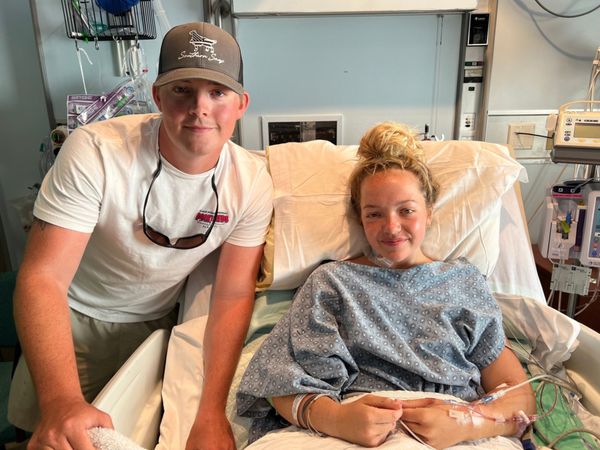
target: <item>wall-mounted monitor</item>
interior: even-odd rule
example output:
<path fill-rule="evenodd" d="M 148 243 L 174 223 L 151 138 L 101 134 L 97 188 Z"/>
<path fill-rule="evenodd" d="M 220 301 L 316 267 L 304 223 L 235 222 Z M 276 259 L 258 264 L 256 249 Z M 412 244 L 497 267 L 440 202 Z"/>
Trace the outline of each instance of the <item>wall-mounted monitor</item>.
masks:
<path fill-rule="evenodd" d="M 469 18 L 467 42 L 467 46 L 486 46 L 488 43 L 489 19 L 490 17 L 489 13 L 469 13 L 468 18 Z"/>
<path fill-rule="evenodd" d="M 320 114 L 318 115 L 268 115 L 262 116 L 262 133 L 263 147 L 288 142 L 304 142 L 314 140 L 326 140 L 335 144 L 342 144 L 342 114 Z"/>

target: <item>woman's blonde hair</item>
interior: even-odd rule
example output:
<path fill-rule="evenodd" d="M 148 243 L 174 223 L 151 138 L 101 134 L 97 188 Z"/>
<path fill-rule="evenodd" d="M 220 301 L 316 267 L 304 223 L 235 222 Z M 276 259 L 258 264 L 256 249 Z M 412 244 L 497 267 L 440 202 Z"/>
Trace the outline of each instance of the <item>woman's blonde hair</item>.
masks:
<path fill-rule="evenodd" d="M 423 151 L 414 134 L 404 125 L 392 122 L 384 122 L 368 130 L 361 139 L 358 151 L 359 160 L 350 177 L 349 181 L 352 207 L 360 218 L 361 186 L 364 179 L 379 172 L 394 169 L 406 170 L 414 174 L 419 181 L 428 208 L 432 208 L 437 199 L 439 191 L 439 185 L 434 179 L 430 170 L 423 160 Z"/>

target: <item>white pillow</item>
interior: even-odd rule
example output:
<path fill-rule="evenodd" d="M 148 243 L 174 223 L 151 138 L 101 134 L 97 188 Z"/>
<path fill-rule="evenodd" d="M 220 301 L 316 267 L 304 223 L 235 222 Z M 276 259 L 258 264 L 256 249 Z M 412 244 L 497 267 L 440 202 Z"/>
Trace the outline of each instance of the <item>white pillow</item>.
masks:
<path fill-rule="evenodd" d="M 581 324 L 541 302 L 518 295 L 493 293 L 502 311 L 504 322 L 504 326 L 507 337 L 523 341 L 527 344 L 531 345 L 533 357 L 539 362 L 545 371 L 552 372 L 564 362 L 568 360 L 579 344 L 577 339 L 581 330 Z"/>
<path fill-rule="evenodd" d="M 288 143 L 272 146 L 267 149 L 267 159 L 274 186 L 274 215 L 265 250 L 259 288 L 292 289 L 300 286 L 315 267 L 325 260 L 342 260 L 359 256 L 367 244 L 360 224 L 348 214 L 349 202 L 348 178 L 356 162 L 356 146 L 337 146 L 326 141 L 311 141 L 302 143 Z M 441 186 L 441 192 L 434 210 L 433 221 L 424 242 L 424 252 L 434 259 L 445 259 L 463 256 L 474 264 L 487 276 L 492 272 L 499 254 L 499 224 L 502 195 L 509 190 L 520 176 L 526 182 L 526 173 L 522 166 L 510 157 L 506 147 L 478 141 L 427 141 L 423 143 L 426 161 Z"/>

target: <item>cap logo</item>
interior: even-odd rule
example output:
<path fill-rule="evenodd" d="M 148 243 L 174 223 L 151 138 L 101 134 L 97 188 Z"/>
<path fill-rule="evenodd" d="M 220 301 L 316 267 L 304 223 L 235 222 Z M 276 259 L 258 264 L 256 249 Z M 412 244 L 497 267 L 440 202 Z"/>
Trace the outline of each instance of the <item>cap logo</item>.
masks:
<path fill-rule="evenodd" d="M 191 35 L 190 43 L 194 48 L 193 52 L 182 51 L 178 59 L 180 60 L 184 58 L 200 58 L 207 59 L 207 61 L 215 61 L 221 64 L 225 61 L 216 56 L 214 46 L 218 41 L 201 36 L 197 31 L 193 30 L 188 33 Z"/>

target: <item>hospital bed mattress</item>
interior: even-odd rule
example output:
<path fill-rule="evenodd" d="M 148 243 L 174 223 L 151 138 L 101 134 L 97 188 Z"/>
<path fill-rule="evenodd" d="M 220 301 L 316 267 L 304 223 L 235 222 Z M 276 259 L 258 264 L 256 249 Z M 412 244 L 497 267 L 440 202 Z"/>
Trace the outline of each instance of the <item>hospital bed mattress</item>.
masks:
<path fill-rule="evenodd" d="M 163 412 L 160 393 L 162 385 L 169 333 L 164 330 L 158 330 L 137 350 L 97 398 L 94 404 L 111 415 L 116 430 L 128 437 L 145 449 L 154 449 L 158 444 L 160 420 Z M 590 413 L 600 416 L 600 363 L 598 348 L 600 350 L 600 335 L 587 327 L 582 326 L 577 338 L 579 344 L 564 364 L 569 375 L 576 384 L 581 395 L 581 403 Z M 189 345 L 194 345 L 192 336 L 196 336 L 200 341 L 203 325 L 195 322 L 204 318 L 187 321 L 188 329 L 180 330 L 181 336 Z M 248 419 L 237 417 L 232 423 L 236 436 L 242 440 L 247 436 Z M 253 353 L 261 342 L 261 338 L 253 341 L 246 347 L 241 359 L 241 368 L 245 367 Z M 163 445 L 157 448 L 175 450 L 184 447 L 184 442 L 177 441 L 180 447 Z M 563 315 L 542 304 L 546 314 L 550 316 Z M 231 417 L 234 411 L 233 398 L 231 396 L 228 407 L 228 412 Z M 188 351 L 180 347 L 178 354 L 172 355 L 178 359 Z M 238 370 L 235 382 L 239 383 L 242 371 Z M 189 398 L 182 401 L 182 406 L 188 406 Z M 191 398 L 198 394 L 198 389 L 196 393 L 190 393 Z M 575 446 L 558 448 L 584 448 Z"/>
<path fill-rule="evenodd" d="M 446 190 L 454 195 L 462 195 L 476 186 L 495 189 L 481 205 L 467 204 L 469 212 L 485 210 L 490 214 L 471 224 L 470 233 L 465 233 L 447 253 L 437 257 L 451 257 L 470 252 L 488 278 L 489 286 L 501 305 L 506 322 L 511 324 L 511 332 L 534 347 L 539 359 L 576 383 L 582 407 L 591 414 L 600 416 L 600 335 L 546 305 L 534 262 L 513 162 L 504 155 L 505 149 L 484 143 L 433 143 L 428 149 L 429 165 L 444 172 L 445 181 L 455 177 Z M 209 303 L 210 287 L 218 258 L 216 253 L 208 257 L 188 281 L 185 301 L 181 309 L 183 323 L 175 328 L 170 337 L 166 331 L 156 331 L 132 356 L 100 394 L 94 404 L 111 415 L 116 429 L 148 450 L 153 448 L 175 450 L 185 448 L 185 437 L 195 415 L 202 384 L 202 338 Z M 296 144 L 289 151 L 289 161 L 282 147 L 272 152 L 268 163 L 275 185 L 275 222 L 278 217 L 278 208 L 285 202 L 286 211 L 290 211 L 290 199 L 281 183 L 296 184 L 292 187 L 311 188 L 308 179 L 295 179 L 302 175 L 302 163 L 307 160 L 310 171 L 318 170 L 318 161 L 323 165 L 323 174 L 331 185 L 331 167 L 342 167 L 353 149 L 318 143 Z M 248 337 L 263 335 L 282 313 L 293 292 L 282 279 L 275 278 L 267 281 L 278 289 L 268 289 L 258 295 Z M 250 419 L 235 417 L 233 395 L 244 368 L 261 341 L 260 337 L 253 340 L 244 348 L 227 407 L 234 433 L 241 442 L 247 431 Z M 296 260 L 307 261 L 305 254 L 297 255 L 292 247 L 284 249 L 290 256 L 290 261 L 278 260 L 276 244 L 274 255 L 268 241 L 265 253 L 284 274 L 295 277 L 297 270 L 289 266 Z M 436 213 L 443 214 L 445 205 L 450 207 L 442 221 L 448 222 L 456 219 L 460 202 L 450 198 Z M 345 222 L 336 223 L 326 222 L 326 226 L 340 231 L 340 242 L 352 240 L 352 233 Z M 315 200 L 317 208 L 324 207 L 331 213 L 339 196 L 328 196 L 328 201 Z M 484 179 L 468 185 L 471 172 Z M 438 236 L 438 244 L 452 241 L 452 236 Z M 303 234 L 315 228 L 315 221 L 308 217 L 309 223 Z M 334 253 L 322 259 L 343 259 L 343 255 Z M 478 192 L 474 202 L 481 201 L 485 193 Z M 275 237 L 288 231 L 276 227 Z M 473 153 L 473 164 L 462 155 Z M 340 221 L 345 215 L 344 209 L 339 205 Z M 495 157 L 487 160 L 485 156 L 488 149 Z M 486 161 L 487 167 L 470 167 Z M 159 423 L 163 437 L 158 445 Z M 495 171 L 499 174 L 497 184 L 493 179 Z M 341 168 L 339 179 L 347 177 Z M 476 247 L 482 247 L 483 251 L 472 253 Z M 447 166 L 457 166 L 454 174 Z M 600 425 L 592 415 L 591 423 Z M 332 190 L 343 188 L 327 185 Z M 441 234 L 448 228 L 440 227 Z M 500 169 L 494 171 L 496 162 Z M 306 193 L 300 193 L 304 200 Z"/>

